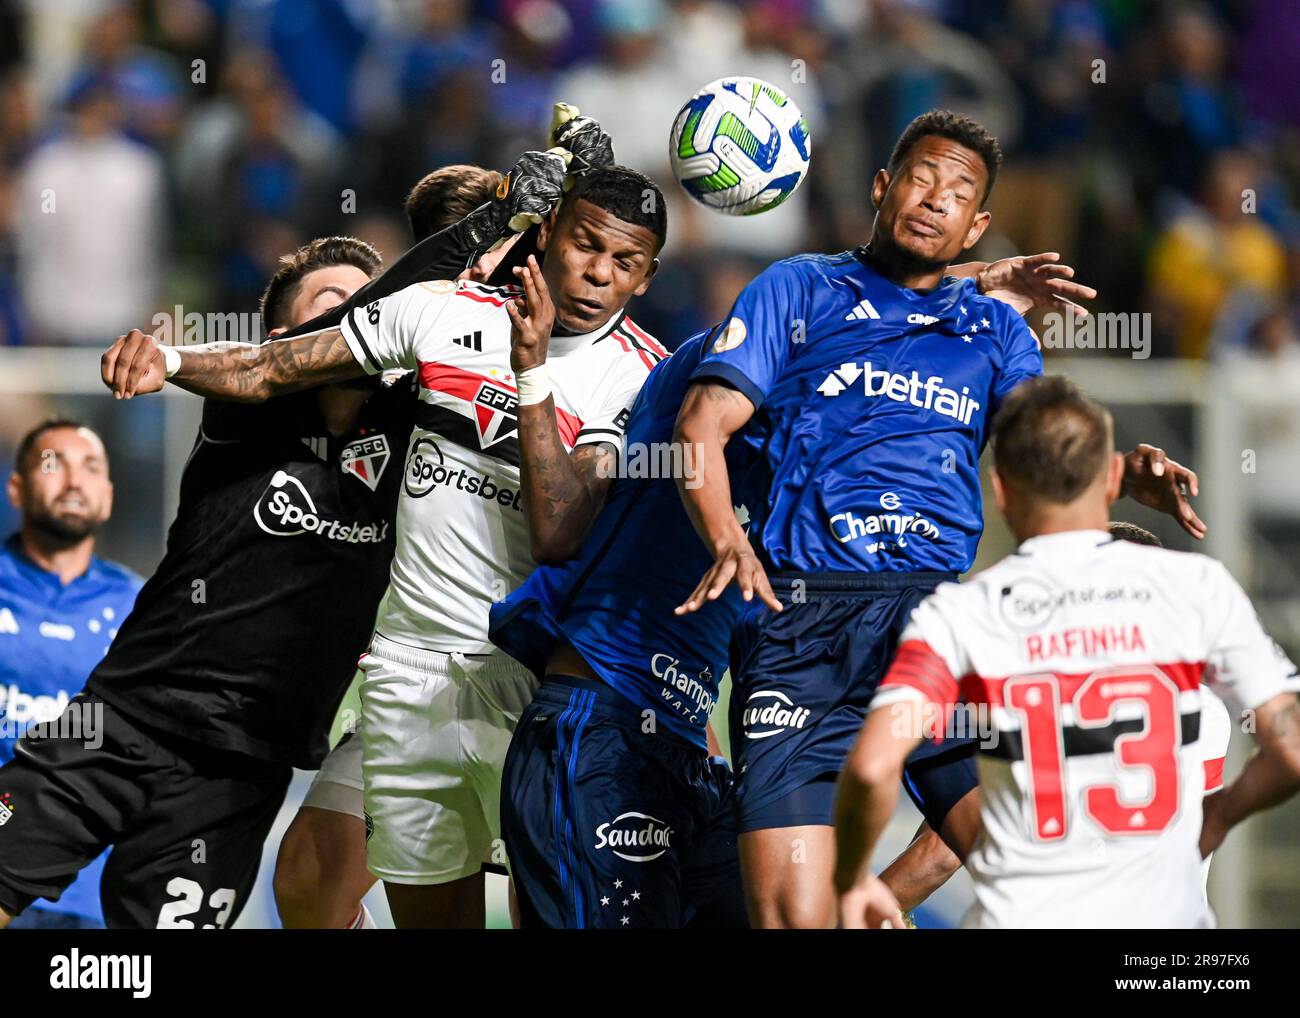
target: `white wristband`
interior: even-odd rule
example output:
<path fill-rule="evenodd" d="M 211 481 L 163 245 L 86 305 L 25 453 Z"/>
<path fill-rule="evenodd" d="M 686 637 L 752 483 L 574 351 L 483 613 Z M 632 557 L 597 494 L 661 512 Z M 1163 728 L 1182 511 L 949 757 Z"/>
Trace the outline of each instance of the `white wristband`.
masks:
<path fill-rule="evenodd" d="M 552 390 L 547 366 L 543 364 L 517 374 L 518 405 L 523 406 L 539 404 L 543 402 L 552 395 Z"/>
<path fill-rule="evenodd" d="M 161 343 L 160 348 L 164 359 L 165 367 L 165 378 L 170 379 L 179 369 L 181 365 L 181 357 L 179 352 L 175 347 Z"/>

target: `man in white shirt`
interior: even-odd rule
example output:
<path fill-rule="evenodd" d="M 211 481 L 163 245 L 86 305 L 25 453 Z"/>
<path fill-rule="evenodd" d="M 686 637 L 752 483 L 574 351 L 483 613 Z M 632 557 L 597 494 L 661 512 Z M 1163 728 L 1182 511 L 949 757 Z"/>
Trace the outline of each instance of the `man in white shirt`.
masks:
<path fill-rule="evenodd" d="M 979 758 L 982 828 L 963 853 L 977 893 L 965 925 L 1011 927 L 1200 927 L 1214 922 L 1201 889 L 1201 861 L 1242 818 L 1289 798 L 1300 785 L 1300 707 L 1295 696 L 1296 668 L 1264 633 L 1245 595 L 1223 566 L 1209 558 L 1113 540 L 1106 530 L 1109 504 L 1118 496 L 1123 463 L 1114 452 L 1110 416 L 1060 376 L 1027 381 L 1008 398 L 993 425 L 994 489 L 1000 510 L 1022 543 L 1016 553 L 963 585 L 943 584 L 916 609 L 840 781 L 836 812 L 836 884 L 844 926 L 899 925 L 898 902 L 869 868 L 870 856 L 893 809 L 903 761 L 922 738 L 941 732 L 958 701 L 971 706 L 984 729 Z M 1202 679 L 1254 714 L 1259 750 L 1232 784 L 1205 797 L 1205 766 L 1199 749 Z"/>

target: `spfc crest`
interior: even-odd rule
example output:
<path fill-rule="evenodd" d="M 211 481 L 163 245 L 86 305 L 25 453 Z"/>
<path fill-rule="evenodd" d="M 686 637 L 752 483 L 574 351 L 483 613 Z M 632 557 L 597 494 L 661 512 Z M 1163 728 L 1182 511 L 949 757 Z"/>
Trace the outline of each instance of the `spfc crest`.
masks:
<path fill-rule="evenodd" d="M 378 484 L 390 456 L 390 450 L 386 435 L 378 434 L 354 440 L 344 447 L 340 454 L 340 464 L 343 472 L 357 477 L 373 491 L 377 489 Z"/>
<path fill-rule="evenodd" d="M 475 395 L 473 408 L 476 428 L 481 448 L 485 448 L 518 434 L 518 421 L 517 412 L 518 398 L 516 393 L 488 381 L 483 381 Z"/>

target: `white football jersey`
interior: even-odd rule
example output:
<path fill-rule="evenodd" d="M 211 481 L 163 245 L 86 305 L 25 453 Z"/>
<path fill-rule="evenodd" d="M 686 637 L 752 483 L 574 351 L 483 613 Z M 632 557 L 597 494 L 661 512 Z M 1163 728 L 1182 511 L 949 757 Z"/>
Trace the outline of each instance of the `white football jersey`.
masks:
<path fill-rule="evenodd" d="M 355 358 L 371 373 L 398 367 L 418 371 L 421 403 L 408 447 L 397 516 L 397 541 L 388 590 L 380 607 L 375 631 L 394 642 L 431 650 L 477 654 L 493 652 L 487 633 L 489 607 L 516 587 L 534 567 L 520 488 L 517 393 L 510 362 L 511 321 L 504 305 L 523 291 L 517 287 L 494 287 L 471 282 L 434 281 L 416 284 L 350 313 L 340 328 Z M 606 442 L 622 451 L 627 416 L 645 378 L 666 351 L 621 311 L 595 333 L 550 338 L 547 361 L 561 439 L 567 451 L 584 444 Z"/>
<path fill-rule="evenodd" d="M 1221 564 L 1207 557 L 1118 541 L 1097 530 L 1035 536 L 1015 553 L 964 584 L 943 584 L 917 608 L 902 636 L 899 653 L 872 706 L 876 710 L 910 695 L 941 705 L 965 703 L 979 724 L 983 830 L 967 861 L 977 896 L 964 924 L 979 927 L 1200 927 L 1214 924 L 1204 897 L 1199 841 L 1206 776 L 1201 717 L 1203 679 L 1241 708 L 1254 708 L 1296 687 L 1296 668 L 1264 632 L 1245 594 Z"/>

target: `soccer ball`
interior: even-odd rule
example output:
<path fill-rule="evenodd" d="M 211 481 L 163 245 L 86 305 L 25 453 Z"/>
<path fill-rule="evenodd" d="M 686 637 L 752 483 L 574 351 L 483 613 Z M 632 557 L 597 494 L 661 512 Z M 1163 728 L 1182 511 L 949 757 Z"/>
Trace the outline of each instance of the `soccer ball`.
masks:
<path fill-rule="evenodd" d="M 753 77 L 725 77 L 704 87 L 685 104 L 675 118 L 670 135 L 670 159 L 674 174 L 687 193 L 708 207 L 728 215 L 753 215 L 773 208 L 787 200 L 807 174 L 811 155 L 809 124 L 790 97 L 769 83 Z"/>

